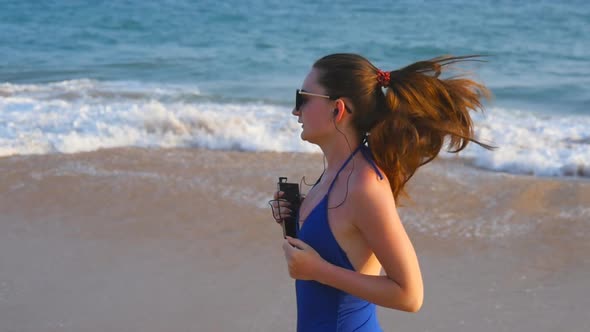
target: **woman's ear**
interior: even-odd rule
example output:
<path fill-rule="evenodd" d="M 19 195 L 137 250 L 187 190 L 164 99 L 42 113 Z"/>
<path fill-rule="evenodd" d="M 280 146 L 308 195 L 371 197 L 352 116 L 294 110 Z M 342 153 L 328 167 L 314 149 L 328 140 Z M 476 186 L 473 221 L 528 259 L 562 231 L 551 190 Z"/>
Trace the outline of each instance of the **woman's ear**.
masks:
<path fill-rule="evenodd" d="M 346 104 L 345 104 L 343 99 L 337 99 L 336 102 L 336 107 L 334 110 L 334 117 L 336 121 L 340 121 L 345 113 L 347 112 L 347 109 Z"/>

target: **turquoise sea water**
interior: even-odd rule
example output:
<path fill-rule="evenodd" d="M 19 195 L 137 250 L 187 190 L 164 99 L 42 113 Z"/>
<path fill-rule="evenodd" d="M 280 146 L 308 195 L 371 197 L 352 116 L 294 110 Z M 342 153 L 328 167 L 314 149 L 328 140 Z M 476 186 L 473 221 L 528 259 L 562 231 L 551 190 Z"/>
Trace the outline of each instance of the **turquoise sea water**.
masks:
<path fill-rule="evenodd" d="M 446 1 L 300 1 L 292 3 L 269 0 L 193 1 L 183 0 L 150 2 L 132 0 L 128 1 L 0 1 L 0 155 L 85 151 L 105 147 L 132 145 L 145 146 L 201 146 L 217 149 L 316 151 L 297 140 L 299 126 L 288 116 L 293 100 L 292 96 L 315 59 L 328 53 L 351 52 L 363 54 L 383 69 L 393 70 L 415 61 L 445 54 L 487 54 L 488 62 L 469 68 L 495 93 L 485 116 L 477 118 L 479 136 L 492 140 L 503 148 L 492 154 L 474 149 L 466 151 L 465 156 L 475 157 L 481 167 L 498 170 L 546 175 L 584 175 L 590 172 L 590 4 L 585 1 Z"/>

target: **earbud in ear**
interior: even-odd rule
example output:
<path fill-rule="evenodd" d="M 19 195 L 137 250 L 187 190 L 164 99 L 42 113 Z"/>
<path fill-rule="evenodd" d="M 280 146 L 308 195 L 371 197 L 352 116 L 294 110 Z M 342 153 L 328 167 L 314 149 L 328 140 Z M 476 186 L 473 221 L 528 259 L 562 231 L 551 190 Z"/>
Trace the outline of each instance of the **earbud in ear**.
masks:
<path fill-rule="evenodd" d="M 337 108 L 336 107 L 333 111 L 333 115 L 336 116 L 337 116 L 339 112 Z"/>

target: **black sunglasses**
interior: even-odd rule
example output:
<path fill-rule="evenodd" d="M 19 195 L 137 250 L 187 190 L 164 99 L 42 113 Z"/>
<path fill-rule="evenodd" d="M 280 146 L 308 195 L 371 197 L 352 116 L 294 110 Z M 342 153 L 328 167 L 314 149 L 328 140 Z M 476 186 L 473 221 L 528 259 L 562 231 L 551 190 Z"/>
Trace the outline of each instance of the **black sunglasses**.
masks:
<path fill-rule="evenodd" d="M 297 89 L 296 92 L 296 97 L 295 110 L 299 111 L 301 106 L 303 105 L 304 101 L 303 95 L 313 96 L 318 97 L 324 98 L 332 100 L 336 100 L 341 97 L 330 96 L 321 94 L 312 93 L 304 91 Z M 351 110 L 345 105 L 346 110 L 351 114 Z"/>

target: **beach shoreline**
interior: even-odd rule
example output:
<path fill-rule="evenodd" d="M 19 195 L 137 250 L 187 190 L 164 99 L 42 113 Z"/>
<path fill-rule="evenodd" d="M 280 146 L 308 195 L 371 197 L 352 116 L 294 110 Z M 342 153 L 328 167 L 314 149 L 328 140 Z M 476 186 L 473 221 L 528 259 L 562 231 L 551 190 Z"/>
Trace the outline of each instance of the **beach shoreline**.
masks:
<path fill-rule="evenodd" d="M 103 331 L 107 330 L 182 331 L 295 331 L 295 292 L 284 263 L 280 228 L 273 224 L 268 204 L 280 175 L 298 182 L 304 176 L 312 184 L 323 168 L 322 155 L 307 153 L 219 151 L 184 148 L 164 149 L 118 148 L 85 153 L 0 157 L 0 329 L 11 331 Z M 590 303 L 582 290 L 590 277 L 590 232 L 590 182 L 585 179 L 539 177 L 484 171 L 461 159 L 439 159 L 419 170 L 407 188 L 412 200 L 400 200 L 398 210 L 419 257 L 425 281 L 425 305 L 417 315 L 379 308 L 379 314 L 384 330 L 453 331 L 588 331 L 585 309 Z"/>

